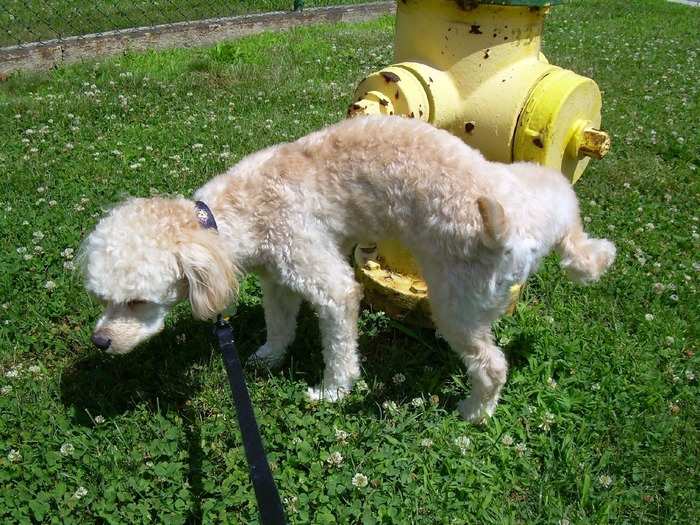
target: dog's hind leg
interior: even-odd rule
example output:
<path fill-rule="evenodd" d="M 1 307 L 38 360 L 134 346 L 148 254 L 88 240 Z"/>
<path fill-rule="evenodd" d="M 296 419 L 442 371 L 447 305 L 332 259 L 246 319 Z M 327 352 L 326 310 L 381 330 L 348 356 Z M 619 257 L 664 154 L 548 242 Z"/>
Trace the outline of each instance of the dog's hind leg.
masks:
<path fill-rule="evenodd" d="M 487 326 L 472 335 L 471 339 L 458 351 L 464 362 L 470 378 L 472 389 L 470 396 L 459 403 L 458 408 L 461 415 L 468 421 L 479 422 L 485 418 L 493 415 L 503 386 L 506 380 L 507 372 L 507 361 L 501 349 L 493 343 L 490 328 Z"/>
<path fill-rule="evenodd" d="M 480 422 L 484 419 L 493 415 L 503 386 L 506 380 L 507 372 L 507 362 L 504 354 L 500 348 L 493 343 L 490 327 L 486 325 L 457 339 L 452 335 L 444 334 L 451 347 L 461 358 L 465 364 L 472 388 L 471 395 L 459 403 L 458 408 L 463 418 L 472 422 Z"/>
<path fill-rule="evenodd" d="M 474 422 L 479 422 L 494 413 L 502 387 L 505 383 L 507 374 L 507 361 L 501 349 L 493 342 L 490 325 L 491 312 L 485 311 L 478 296 L 468 284 L 465 268 L 443 267 L 441 271 L 433 268 L 426 270 L 425 275 L 433 277 L 428 282 L 433 318 L 440 333 L 446 339 L 453 351 L 457 353 L 465 364 L 472 388 L 470 396 L 459 403 L 458 409 L 465 419 Z"/>
<path fill-rule="evenodd" d="M 263 292 L 263 302 L 267 334 L 267 341 L 255 353 L 252 358 L 256 362 L 272 368 L 280 367 L 284 360 L 288 346 L 293 342 L 295 333 L 297 316 L 301 302 L 301 297 L 290 289 L 278 283 L 268 276 L 261 276 L 260 280 Z"/>

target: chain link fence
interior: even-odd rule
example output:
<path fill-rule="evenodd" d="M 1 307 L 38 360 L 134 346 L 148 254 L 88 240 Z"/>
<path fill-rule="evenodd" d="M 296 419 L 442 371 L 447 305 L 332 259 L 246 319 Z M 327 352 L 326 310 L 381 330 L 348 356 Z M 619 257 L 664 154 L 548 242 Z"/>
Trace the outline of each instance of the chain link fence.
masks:
<path fill-rule="evenodd" d="M 269 30 L 283 30 L 307 24 L 362 21 L 391 13 L 396 6 L 393 0 L 116 0 L 0 0 L 0 82 L 17 70 L 44 70 L 68 64 L 126 52 L 139 52 L 148 50 L 207 45 Z"/>
<path fill-rule="evenodd" d="M 166 0 L 0 0 L 0 47 L 15 46 L 36 42 L 45 42 L 83 35 L 134 28 L 241 15 L 258 12 L 287 11 L 343 4 L 361 4 L 371 0 Z"/>

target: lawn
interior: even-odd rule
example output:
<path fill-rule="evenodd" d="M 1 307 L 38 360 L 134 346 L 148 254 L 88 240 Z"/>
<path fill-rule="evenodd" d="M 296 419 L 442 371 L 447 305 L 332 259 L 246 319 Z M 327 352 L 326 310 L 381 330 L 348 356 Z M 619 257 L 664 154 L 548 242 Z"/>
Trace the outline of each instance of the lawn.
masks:
<path fill-rule="evenodd" d="M 364 311 L 360 326 L 365 385 L 340 404 L 310 404 L 303 393 L 321 377 L 322 359 L 316 316 L 306 307 L 288 362 L 278 373 L 248 370 L 249 386 L 273 470 L 291 523 L 689 523 L 699 523 L 698 339 L 700 111 L 699 10 L 660 1 L 595 0 L 556 7 L 547 24 L 544 50 L 551 61 L 597 79 L 604 93 L 604 125 L 614 138 L 614 150 L 603 160 L 592 164 L 576 187 L 589 232 L 613 239 L 620 253 L 613 269 L 599 284 L 581 289 L 565 279 L 553 255 L 530 282 L 514 316 L 502 319 L 494 328 L 512 367 L 496 416 L 482 427 L 460 420 L 454 406 L 470 390 L 458 360 L 433 333 L 390 321 L 380 312 Z M 300 136 L 343 117 L 354 85 L 367 73 L 391 62 L 393 18 L 368 23 L 303 28 L 282 34 L 264 34 L 210 48 L 136 54 L 35 74 L 15 75 L 0 85 L 0 259 L 0 523 L 251 523 L 258 515 L 223 369 L 208 324 L 193 321 L 187 304 L 174 310 L 163 333 L 126 357 L 107 357 L 92 347 L 88 336 L 101 308 L 83 291 L 73 260 L 80 243 L 106 209 L 127 195 L 190 194 L 200 185 L 253 150 Z M 247 357 L 264 341 L 264 320 L 256 278 L 244 282 L 234 323 L 240 352 Z M 356 472 L 368 477 L 367 487 L 352 485 Z"/>
<path fill-rule="evenodd" d="M 127 28 L 245 14 L 259 12 L 292 10 L 295 0 L 217 0 L 208 2 L 175 0 L 76 0 L 3 0 L 4 5 L 0 5 L 0 46 L 4 46 L 55 38 Z M 302 3 L 307 8 L 344 4 L 357 4 L 373 0 L 307 0 Z"/>

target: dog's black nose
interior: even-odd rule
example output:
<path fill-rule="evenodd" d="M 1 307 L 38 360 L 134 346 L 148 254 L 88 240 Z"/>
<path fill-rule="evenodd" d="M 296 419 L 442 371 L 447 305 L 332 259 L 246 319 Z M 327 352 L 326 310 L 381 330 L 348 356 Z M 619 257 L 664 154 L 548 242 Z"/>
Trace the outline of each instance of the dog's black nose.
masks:
<path fill-rule="evenodd" d="M 92 342 L 94 343 L 96 347 L 102 350 L 107 350 L 111 343 L 111 339 L 101 335 L 93 334 L 91 338 Z"/>

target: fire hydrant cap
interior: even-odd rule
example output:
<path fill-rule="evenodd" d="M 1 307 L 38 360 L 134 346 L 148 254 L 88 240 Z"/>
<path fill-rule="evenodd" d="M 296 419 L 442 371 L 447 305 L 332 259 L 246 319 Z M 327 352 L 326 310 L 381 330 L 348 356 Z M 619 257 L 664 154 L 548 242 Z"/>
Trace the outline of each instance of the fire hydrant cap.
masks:
<path fill-rule="evenodd" d="M 355 92 L 355 102 L 348 108 L 348 116 L 353 116 L 366 114 L 399 115 L 428 120 L 430 106 L 427 94 L 419 79 L 410 71 L 399 65 L 394 65 L 383 69 L 379 72 L 369 76 L 362 81 Z"/>
<path fill-rule="evenodd" d="M 534 162 L 557 169 L 565 174 L 574 182 L 580 177 L 591 157 L 602 158 L 610 149 L 610 137 L 599 129 L 601 121 L 601 95 L 597 85 L 594 81 L 563 69 L 557 69 L 544 77 L 533 89 L 519 118 L 513 145 L 513 160 Z"/>

